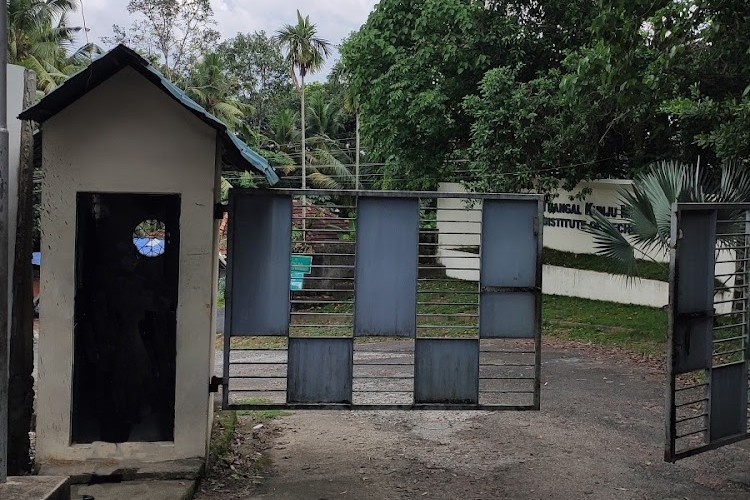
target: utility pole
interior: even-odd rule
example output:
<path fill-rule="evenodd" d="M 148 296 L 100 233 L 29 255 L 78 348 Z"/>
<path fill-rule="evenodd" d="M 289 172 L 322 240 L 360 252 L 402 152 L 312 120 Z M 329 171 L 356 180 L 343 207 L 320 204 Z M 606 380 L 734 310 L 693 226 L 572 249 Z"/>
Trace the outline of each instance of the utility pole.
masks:
<path fill-rule="evenodd" d="M 7 125 L 7 3 L 3 0 L 0 4 L 0 484 L 5 483 L 7 478 L 7 441 L 8 437 L 9 367 L 10 341 L 8 326 L 8 217 L 9 134 Z"/>

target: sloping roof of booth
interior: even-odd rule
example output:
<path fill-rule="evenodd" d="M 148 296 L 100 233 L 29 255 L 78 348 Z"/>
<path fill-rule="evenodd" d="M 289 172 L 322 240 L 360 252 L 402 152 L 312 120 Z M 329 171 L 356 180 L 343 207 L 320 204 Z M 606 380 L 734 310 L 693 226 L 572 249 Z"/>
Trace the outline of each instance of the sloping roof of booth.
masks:
<path fill-rule="evenodd" d="M 223 161 L 231 166 L 248 170 L 253 169 L 264 175 L 268 182 L 272 185 L 278 182 L 279 178 L 266 159 L 261 156 L 242 141 L 222 122 L 189 97 L 180 89 L 167 79 L 146 60 L 134 51 L 121 44 L 95 60 L 88 66 L 68 79 L 56 89 L 19 115 L 19 119 L 36 121 L 42 123 L 56 114 L 125 67 L 130 66 L 204 122 L 216 129 L 223 142 Z"/>

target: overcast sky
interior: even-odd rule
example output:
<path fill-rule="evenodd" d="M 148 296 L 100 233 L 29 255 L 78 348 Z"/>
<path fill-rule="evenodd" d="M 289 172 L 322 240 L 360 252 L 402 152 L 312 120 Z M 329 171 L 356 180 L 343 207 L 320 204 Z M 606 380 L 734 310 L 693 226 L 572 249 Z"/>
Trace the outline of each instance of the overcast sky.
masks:
<path fill-rule="evenodd" d="M 300 9 L 303 15 L 308 15 L 317 26 L 319 35 L 336 45 L 349 33 L 358 29 L 364 22 L 378 0 L 211 0 L 218 29 L 224 38 L 229 38 L 240 32 L 250 32 L 262 30 L 272 34 L 284 24 L 296 22 L 296 10 Z M 80 0 L 89 32 L 89 40 L 101 44 L 101 38 L 112 34 L 112 25 L 130 26 L 132 20 L 126 9 L 128 0 Z M 315 80 L 323 80 L 338 56 L 337 50 L 328 61 L 327 66 L 312 78 Z M 80 10 L 69 19 L 71 25 L 79 25 L 83 24 Z"/>

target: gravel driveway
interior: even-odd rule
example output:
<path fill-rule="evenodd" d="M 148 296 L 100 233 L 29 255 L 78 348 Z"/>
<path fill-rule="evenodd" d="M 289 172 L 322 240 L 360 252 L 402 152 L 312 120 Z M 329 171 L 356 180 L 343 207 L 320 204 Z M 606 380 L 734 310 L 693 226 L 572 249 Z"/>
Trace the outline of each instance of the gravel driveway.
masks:
<path fill-rule="evenodd" d="M 271 464 L 261 484 L 244 488 L 241 495 L 224 490 L 220 498 L 326 499 L 475 498 L 544 499 L 749 499 L 750 495 L 750 443 L 741 443 L 672 464 L 663 463 L 663 373 L 652 364 L 635 362 L 622 353 L 592 349 L 578 345 L 558 342 L 544 346 L 541 412 L 463 412 L 429 411 L 396 412 L 298 411 L 267 424 L 266 454 Z"/>

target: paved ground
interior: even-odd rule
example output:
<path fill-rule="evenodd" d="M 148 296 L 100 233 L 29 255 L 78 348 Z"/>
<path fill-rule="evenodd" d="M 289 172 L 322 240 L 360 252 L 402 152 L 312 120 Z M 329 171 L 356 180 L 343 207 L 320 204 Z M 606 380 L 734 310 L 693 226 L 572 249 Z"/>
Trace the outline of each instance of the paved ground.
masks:
<path fill-rule="evenodd" d="M 226 488 L 219 492 L 206 491 L 197 498 L 351 499 L 449 498 L 570 499 L 750 499 L 750 443 L 735 445 L 672 464 L 663 463 L 663 376 L 659 368 L 632 361 L 620 353 L 595 351 L 577 346 L 557 343 L 544 349 L 542 406 L 541 412 L 299 412 L 273 421 L 265 430 L 264 447 L 271 464 L 262 479 Z"/>

